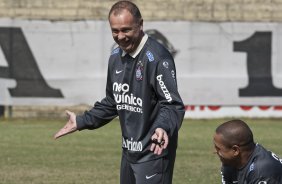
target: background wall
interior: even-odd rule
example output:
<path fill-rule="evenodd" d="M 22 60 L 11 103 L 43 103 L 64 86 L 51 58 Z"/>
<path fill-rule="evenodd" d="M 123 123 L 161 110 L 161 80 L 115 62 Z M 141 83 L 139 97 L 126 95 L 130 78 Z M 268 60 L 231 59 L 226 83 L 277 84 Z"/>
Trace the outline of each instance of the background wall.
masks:
<path fill-rule="evenodd" d="M 152 1 L 136 0 L 134 1 L 139 7 L 145 20 L 177 20 L 200 21 L 209 21 L 213 22 L 222 21 L 254 21 L 259 22 L 263 21 L 280 22 L 282 19 L 282 0 L 154 0 Z M 0 0 L 0 17 L 21 18 L 25 19 L 56 20 L 81 20 L 86 19 L 103 20 L 107 19 L 107 15 L 110 8 L 113 3 L 117 1 L 113 0 Z"/>
<path fill-rule="evenodd" d="M 138 5 L 145 21 L 180 21 L 203 22 L 260 22 L 264 23 L 272 22 L 276 22 L 280 23 L 282 20 L 282 0 L 159 0 L 149 1 L 135 0 L 134 2 Z M 0 0 L 0 18 L 8 18 L 28 20 L 40 20 L 63 21 L 99 20 L 107 20 L 108 12 L 112 4 L 117 1 L 111 0 Z M 37 117 L 64 116 L 64 110 L 67 107 L 57 107 L 47 106 L 40 107 L 28 106 L 14 106 L 12 112 L 10 107 L 5 107 L 5 116 L 24 117 Z M 80 112 L 87 108 L 84 104 L 80 106 L 70 107 L 68 108 L 77 112 Z"/>

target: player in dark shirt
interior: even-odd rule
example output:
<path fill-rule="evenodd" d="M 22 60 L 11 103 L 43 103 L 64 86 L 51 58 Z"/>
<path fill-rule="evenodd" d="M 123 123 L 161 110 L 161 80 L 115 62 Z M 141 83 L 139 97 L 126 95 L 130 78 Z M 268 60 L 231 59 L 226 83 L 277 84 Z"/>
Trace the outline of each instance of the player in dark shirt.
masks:
<path fill-rule="evenodd" d="M 220 159 L 222 163 L 222 167 L 221 171 L 222 177 L 222 184 L 282 184 L 282 159 L 278 158 L 273 152 L 267 150 L 260 145 L 254 143 L 253 138 L 253 134 L 251 130 L 247 124 L 241 120 L 232 120 L 224 123 L 219 126 L 216 130 L 214 137 L 214 144 L 216 152 Z"/>
<path fill-rule="evenodd" d="M 109 21 L 113 37 L 118 46 L 117 48 L 113 50 L 109 59 L 106 92 L 106 97 L 99 102 L 95 103 L 94 107 L 82 115 L 78 116 L 71 112 L 67 112 L 70 117 L 68 123 L 54 136 L 57 138 L 73 132 L 77 130 L 90 129 L 96 129 L 106 124 L 118 116 L 119 117 L 122 133 L 122 154 L 120 184 L 171 184 L 177 144 L 178 132 L 182 122 L 185 112 L 183 103 L 177 89 L 176 72 L 175 66 L 173 58 L 166 48 L 155 40 L 149 37 L 143 31 L 143 20 L 139 11 L 134 3 L 127 1 L 120 1 L 113 5 L 109 13 Z"/>

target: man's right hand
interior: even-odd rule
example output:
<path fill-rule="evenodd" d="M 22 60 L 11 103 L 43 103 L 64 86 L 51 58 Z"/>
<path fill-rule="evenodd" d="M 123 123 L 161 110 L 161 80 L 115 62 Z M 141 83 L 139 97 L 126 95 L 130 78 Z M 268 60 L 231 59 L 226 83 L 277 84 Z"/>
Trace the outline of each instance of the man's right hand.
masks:
<path fill-rule="evenodd" d="M 68 134 L 75 132 L 77 129 L 76 121 L 76 117 L 75 113 L 72 112 L 67 110 L 66 113 L 68 115 L 69 119 L 68 121 L 63 128 L 58 131 L 54 136 L 54 139 L 56 139 Z"/>

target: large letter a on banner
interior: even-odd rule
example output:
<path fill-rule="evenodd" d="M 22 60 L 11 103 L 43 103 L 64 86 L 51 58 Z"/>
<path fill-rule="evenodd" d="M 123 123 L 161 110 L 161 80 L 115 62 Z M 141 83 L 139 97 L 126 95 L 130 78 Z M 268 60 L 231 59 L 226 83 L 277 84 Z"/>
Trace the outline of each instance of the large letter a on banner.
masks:
<path fill-rule="evenodd" d="M 42 75 L 38 67 L 34 57 L 30 48 L 21 29 L 19 28 L 0 28 L 0 45 L 3 51 L 5 57 L 8 63 L 8 67 L 0 67 L 0 78 L 8 78 L 15 79 L 17 84 L 15 88 L 9 89 L 11 96 L 16 97 L 63 97 L 63 96 L 60 90 L 54 89 L 49 86 L 48 85 Z"/>

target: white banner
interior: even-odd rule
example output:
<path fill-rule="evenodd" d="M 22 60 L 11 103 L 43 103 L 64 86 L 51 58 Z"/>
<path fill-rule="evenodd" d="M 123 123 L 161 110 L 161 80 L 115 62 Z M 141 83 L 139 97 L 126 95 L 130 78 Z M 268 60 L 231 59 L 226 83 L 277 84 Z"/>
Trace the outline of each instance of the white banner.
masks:
<path fill-rule="evenodd" d="M 251 105 L 258 106 L 277 106 L 282 105 L 282 51 L 282 23 L 208 23 L 175 21 L 151 22 L 145 22 L 144 30 L 151 36 L 156 38 L 170 50 L 174 56 L 177 69 L 177 75 L 179 90 L 185 104 L 201 106 L 247 106 Z M 107 21 L 98 21 L 58 22 L 0 19 L 0 105 L 69 105 L 86 104 L 90 105 L 104 97 L 105 93 L 107 66 L 108 58 L 111 50 L 114 45 L 109 26 Z"/>
<path fill-rule="evenodd" d="M 282 106 L 206 106 L 202 105 L 200 106 L 186 105 L 186 109 L 185 118 L 201 119 L 204 118 L 227 118 L 227 117 L 231 118 L 238 117 L 259 118 L 281 118 L 282 116 Z"/>

